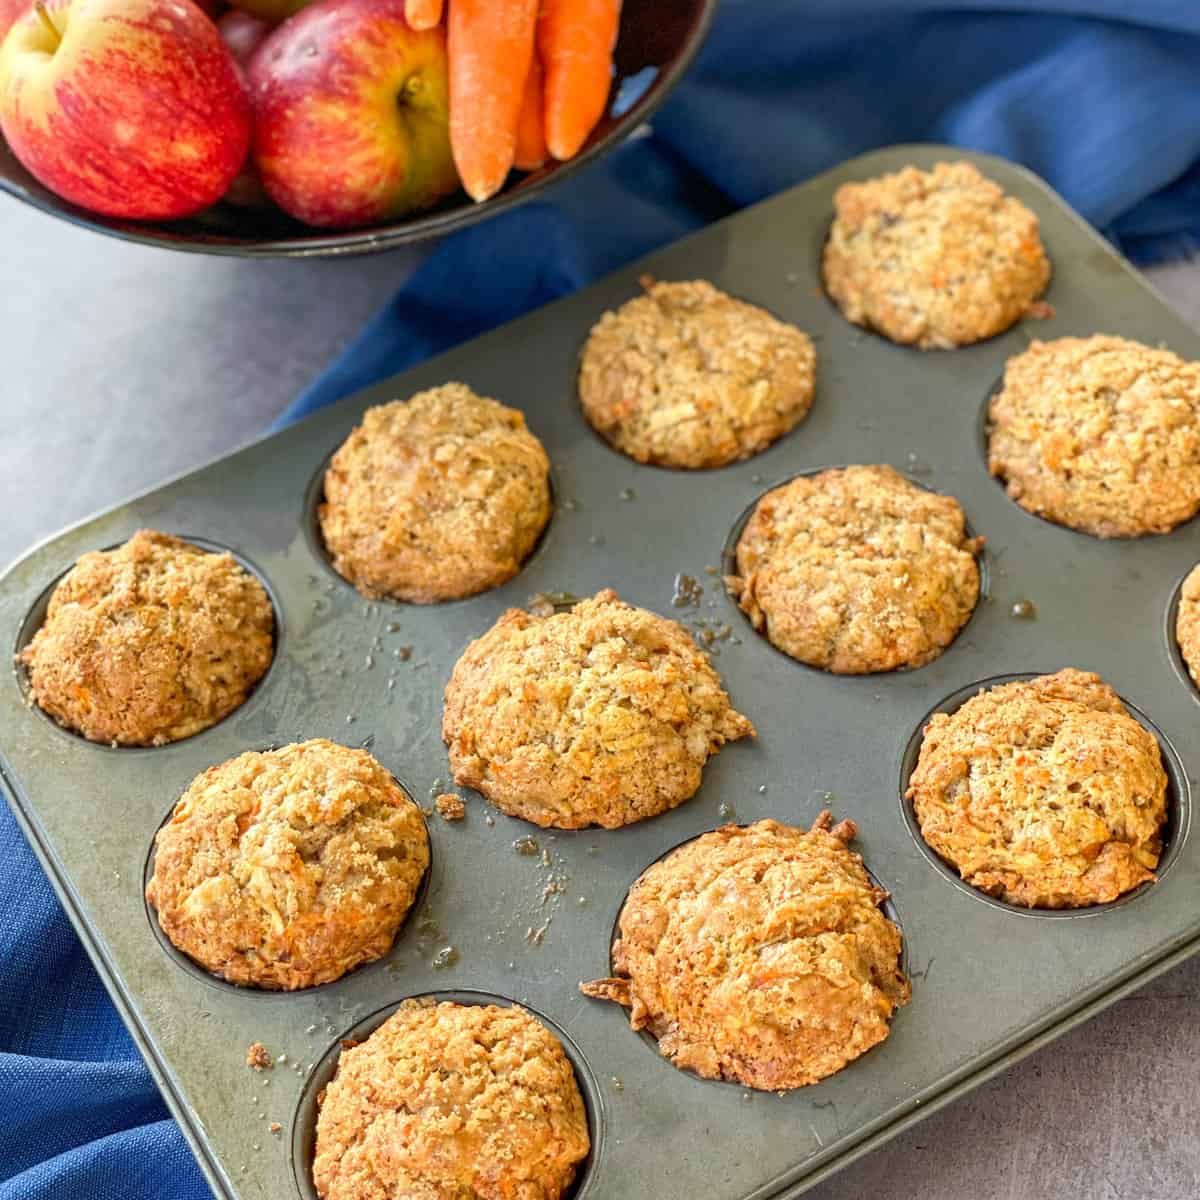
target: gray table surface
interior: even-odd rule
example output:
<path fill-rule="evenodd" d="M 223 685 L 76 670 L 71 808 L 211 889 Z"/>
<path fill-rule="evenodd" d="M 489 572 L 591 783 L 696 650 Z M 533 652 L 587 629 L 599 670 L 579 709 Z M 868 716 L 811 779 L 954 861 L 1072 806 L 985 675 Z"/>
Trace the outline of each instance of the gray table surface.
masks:
<path fill-rule="evenodd" d="M 252 262 L 175 255 L 94 237 L 0 198 L 0 257 L 5 285 L 0 292 L 0 564 L 65 525 L 253 439 L 409 275 L 422 250 L 333 262 Z M 894 1200 L 1193 1200 L 1200 1195 L 1200 1141 L 1195 1103 L 1200 1090 L 1200 958 L 1171 972 L 813 1190 L 813 1200 L 852 1200 L 886 1194 Z M 1195 324 L 1200 325 L 1199 263 L 1170 265 L 1150 272 L 1158 286 Z"/>

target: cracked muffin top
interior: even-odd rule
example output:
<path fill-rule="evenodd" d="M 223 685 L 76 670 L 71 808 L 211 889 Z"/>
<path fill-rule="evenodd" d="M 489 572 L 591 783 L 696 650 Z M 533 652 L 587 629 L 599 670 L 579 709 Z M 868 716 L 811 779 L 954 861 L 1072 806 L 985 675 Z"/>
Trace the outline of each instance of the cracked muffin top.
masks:
<path fill-rule="evenodd" d="M 335 569 L 368 598 L 388 597 L 418 604 L 466 597 L 498 586 L 515 576 L 535 546 L 551 515 L 548 457 L 539 439 L 528 430 L 521 412 L 479 395 L 461 383 L 449 383 L 369 410 L 332 458 L 324 480 L 324 501 L 317 510 L 320 527 Z"/>
<path fill-rule="evenodd" d="M 239 706 L 268 669 L 273 657 L 274 614 L 264 587 L 228 553 L 210 553 L 179 538 L 142 529 L 116 549 L 85 553 L 52 591 L 44 623 L 17 659 L 27 669 L 32 700 L 61 724 L 93 741 L 132 746 L 166 744 L 209 728 Z"/>
<path fill-rule="evenodd" d="M 1102 537 L 1128 537 L 1167 532 L 1200 510 L 1200 363 L 1123 338 L 1098 335 L 1033 342 L 1025 352 L 1008 360 L 1002 389 L 989 404 L 989 471 L 1004 481 L 1009 495 L 1028 511 L 1065 526 Z"/>
<path fill-rule="evenodd" d="M 834 195 L 835 216 L 823 256 L 824 281 L 831 297 L 849 321 L 876 330 L 893 341 L 926 349 L 950 349 L 1002 333 L 1029 312 L 1048 285 L 1051 267 L 1041 243 L 1036 215 L 967 162 L 938 163 L 930 173 L 913 167 L 867 181 L 843 184 Z"/>
<path fill-rule="evenodd" d="M 972 613 L 979 596 L 980 577 L 976 558 L 984 539 L 967 537 L 964 514 L 956 500 L 916 486 L 890 467 L 879 465 L 836 468 L 797 478 L 767 493 L 757 504 L 737 543 L 737 574 L 726 583 L 754 625 L 772 644 L 800 661 L 835 673 L 858 674 L 921 666 L 937 657 L 953 640 Z"/>
<path fill-rule="evenodd" d="M 156 838 L 154 872 L 145 894 L 170 942 L 210 972 L 234 984 L 289 990 L 333 981 L 360 964 L 386 954 L 412 904 L 429 861 L 428 835 L 416 805 L 370 753 L 317 739 L 271 751 L 246 753 L 204 771 L 190 784 Z"/>
<path fill-rule="evenodd" d="M 687 843 L 647 869 L 632 887 L 619 918 L 619 936 L 613 948 L 614 977 L 580 985 L 584 994 L 628 1006 L 633 1029 L 646 1029 L 658 1039 L 661 1052 L 680 1068 L 766 1090 L 783 1090 L 808 1085 L 836 1072 L 888 1036 L 890 1016 L 910 997 L 910 984 L 901 969 L 901 932 L 879 909 L 887 894 L 873 884 L 858 855 L 847 848 L 858 831 L 851 820 L 834 825 L 829 811 L 820 814 L 809 832 L 765 819 L 745 827 L 725 826 Z"/>
<path fill-rule="evenodd" d="M 612 446 L 639 462 L 682 468 L 716 467 L 753 456 L 794 427 L 807 415 L 813 398 L 816 356 L 809 336 L 760 308 L 731 297 L 705 281 L 657 282 L 647 277 L 641 281 L 646 293 L 603 315 L 590 333 L 581 361 L 578 392 L 586 419 Z"/>
<path fill-rule="evenodd" d="M 455 782 L 476 789 L 503 811 L 543 826 L 578 829 L 593 824 L 614 828 L 655 815 L 687 801 L 699 788 L 704 762 L 726 742 L 755 733 L 749 720 L 734 710 L 711 661 L 679 623 L 622 602 L 608 589 L 566 611 L 540 617 L 518 609 L 508 610 L 486 634 L 469 644 L 455 666 L 445 694 L 443 733 Z"/>
<path fill-rule="evenodd" d="M 321 1097 L 312 1177 L 321 1200 L 466 1200 L 561 1200 L 591 1149 L 586 1114 L 576 1077 L 557 1037 L 523 1008 L 407 1001 L 362 1043 L 343 1049 L 335 1075 Z"/>
<path fill-rule="evenodd" d="M 1094 673 L 1067 668 L 1054 674 L 1005 684 L 980 692 L 951 714 L 936 713 L 928 723 L 907 792 L 924 840 L 972 886 L 1016 905 L 1041 908 L 1072 908 L 1107 902 L 1151 879 L 1161 851 L 1168 782 L 1157 739 L 1128 713 L 1117 694 Z"/>

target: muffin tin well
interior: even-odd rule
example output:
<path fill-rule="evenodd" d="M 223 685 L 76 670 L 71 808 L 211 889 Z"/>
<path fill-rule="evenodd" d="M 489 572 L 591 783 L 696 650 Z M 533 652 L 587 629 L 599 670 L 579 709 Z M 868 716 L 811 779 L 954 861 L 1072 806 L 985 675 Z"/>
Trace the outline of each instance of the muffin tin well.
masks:
<path fill-rule="evenodd" d="M 243 709 L 254 703 L 255 698 L 268 683 L 277 661 L 284 635 L 279 601 L 269 580 L 256 565 L 232 547 L 203 537 L 186 534 L 174 534 L 187 542 L 209 553 L 230 554 L 245 571 L 255 578 L 263 588 L 272 607 L 274 622 L 271 661 L 262 677 L 250 690 L 239 709 Z M 11 654 L 14 660 L 30 643 L 45 621 L 50 601 L 55 590 L 74 565 L 74 559 L 64 566 L 30 606 L 18 628 Z M 121 746 L 93 741 L 60 723 L 34 703 L 27 668 L 19 664 L 14 667 L 17 682 L 23 697 L 31 709 L 61 733 L 86 745 L 127 754 L 151 753 L 163 748 L 158 746 Z M 116 549 L 125 539 L 107 544 L 88 548 L 107 552 Z M 204 735 L 211 726 L 176 741 L 187 741 Z M 228 720 L 231 713 L 220 720 Z"/>
<path fill-rule="evenodd" d="M 819 466 L 800 471 L 763 486 L 762 490 L 738 515 L 725 539 L 721 552 L 721 576 L 726 577 L 738 575 L 737 550 L 740 539 L 757 506 L 766 495 L 800 477 L 817 475 L 827 470 L 838 470 L 854 464 L 837 463 Z M 964 508 L 964 528 L 967 539 L 983 536 L 984 541 L 975 558 L 979 579 L 979 595 L 974 608 L 953 641 L 940 654 L 952 653 L 955 642 L 966 635 L 971 623 L 990 598 L 991 578 L 991 562 L 986 535 L 974 525 Z M 756 630 L 734 596 L 727 591 L 727 597 L 737 614 L 731 620 L 738 622 L 746 637 L 758 637 L 767 642 L 765 635 Z M 924 480 L 911 473 L 912 463 L 907 470 L 896 468 L 908 482 L 926 491 L 945 495 Z M 771 645 L 782 658 L 807 671 L 823 672 L 820 668 L 793 658 L 784 651 Z M 874 672 L 870 675 L 885 675 L 891 672 Z M 905 670 L 922 668 L 899 668 Z"/>
<path fill-rule="evenodd" d="M 615 904 L 608 941 L 609 957 L 607 966 L 601 975 L 616 975 L 613 949 L 620 936 L 620 919 L 631 889 L 649 869 L 709 831 L 704 830 L 666 849 L 653 860 L 642 865 L 631 875 Z M 863 867 L 872 884 L 887 893 L 886 897 L 878 906 L 883 915 L 901 931 L 902 939 L 899 960 L 899 970 L 907 978 L 911 973 L 908 939 L 905 935 L 905 926 L 894 895 L 887 885 L 864 859 Z M 646 1027 L 634 1033 L 660 1061 L 698 1081 L 710 1086 L 739 1089 L 743 1094 L 748 1096 L 746 1085 L 735 1080 L 715 1079 L 704 1079 L 689 1068 L 681 1068 L 663 1058 L 657 1038 Z M 627 1030 L 629 1010 L 608 1001 L 593 1001 L 612 1008 L 624 1017 Z M 896 1009 L 888 1024 L 894 1028 L 897 1021 L 902 1019 L 907 1006 Z M 848 845 L 851 852 L 860 853 L 857 838 Z M 843 814 L 834 812 L 834 820 L 839 820 Z M 728 820 L 736 821 L 735 814 L 730 814 Z M 738 822 L 744 829 L 749 822 Z"/>
<path fill-rule="evenodd" d="M 1114 332 L 1200 359 L 1200 339 L 1112 249 L 1025 170 L 944 147 L 901 146 L 868 155 L 668 247 L 557 303 L 386 381 L 256 444 L 70 529 L 32 551 L 0 580 L 0 634 L 19 647 L 40 621 L 49 587 L 84 551 L 120 543 L 139 527 L 196 532 L 205 547 L 230 547 L 265 584 L 276 610 L 277 646 L 272 667 L 246 703 L 204 733 L 155 749 L 112 752 L 69 735 L 28 704 L 18 671 L 0 683 L 0 784 L 220 1200 L 311 1200 L 303 1168 L 316 1095 L 340 1043 L 409 996 L 478 992 L 528 1006 L 562 1034 L 588 1101 L 596 1146 L 578 1196 L 732 1200 L 792 1195 L 1200 947 L 1200 839 L 1187 836 L 1190 786 L 1200 768 L 1195 732 L 1198 695 L 1181 670 L 1168 621 L 1178 581 L 1200 557 L 1200 520 L 1164 536 L 1106 542 L 1029 517 L 988 474 L 980 450 L 980 405 L 1030 338 Z M 577 984 L 609 973 L 612 924 L 632 880 L 669 849 L 725 822 L 770 818 L 807 827 L 823 807 L 859 825 L 854 848 L 894 896 L 914 991 L 886 1041 L 833 1077 L 783 1096 L 716 1084 L 679 1071 L 632 1033 L 621 1009 L 580 996 Z M 440 730 L 443 688 L 464 645 L 533 595 L 607 589 L 707 635 L 732 702 L 759 730 L 709 760 L 699 794 L 671 812 L 618 831 L 549 832 L 504 816 L 468 793 L 466 821 L 449 825 L 429 807 L 449 779 Z M 427 810 L 432 859 L 425 890 L 389 954 L 334 983 L 291 994 L 203 984 L 160 944 L 143 898 L 148 847 L 165 814 L 198 772 L 247 749 L 316 737 L 369 748 Z M 912 836 L 899 795 L 911 741 L 930 712 L 994 677 L 1070 666 L 1097 671 L 1159 736 L 1171 775 L 1174 809 L 1159 881 L 1083 920 L 1033 918 L 956 885 Z M 851 677 L 801 669 L 752 631 L 721 582 L 729 531 L 767 489 L 795 475 L 839 463 L 889 463 L 920 485 L 956 498 L 985 543 L 983 597 L 956 641 L 919 670 Z M 322 466 L 368 407 L 451 380 L 522 409 L 552 460 L 555 511 L 546 536 L 514 580 L 468 600 L 425 606 L 366 601 L 329 569 L 311 519 Z M 580 345 L 599 315 L 634 296 L 642 273 L 665 279 L 703 278 L 807 330 L 818 348 L 817 394 L 807 419 L 756 457 L 721 469 L 687 472 L 641 466 L 612 451 L 582 418 L 573 389 Z M 1047 298 L 1057 315 L 958 351 L 921 353 L 846 324 L 820 290 L 820 250 L 839 183 L 965 156 L 1037 212 L 1055 271 Z M 244 1063 L 248 1044 L 262 1041 L 278 1062 L 260 1075 Z M 674 603 L 678 574 L 692 575 L 703 590 Z M 1013 618 L 1019 601 L 1033 601 L 1037 619 Z"/>
<path fill-rule="evenodd" d="M 455 1003 L 465 1005 L 494 1005 L 507 1008 L 515 1002 L 508 996 L 472 990 L 432 991 L 400 999 L 367 1016 L 332 1042 L 315 1064 L 303 1087 L 291 1125 L 291 1154 L 293 1183 L 302 1200 L 318 1200 L 310 1172 L 316 1137 L 316 1127 L 322 1092 L 335 1075 L 344 1040 L 360 1042 L 365 1040 L 408 999 Z M 579 1047 L 562 1027 L 532 1005 L 524 1004 L 525 1008 L 557 1037 L 573 1069 L 583 1099 L 591 1145 L 590 1152 L 578 1169 L 575 1180 L 564 1200 L 600 1200 L 605 1195 L 597 1185 L 597 1168 L 604 1151 L 603 1093 L 594 1073 Z"/>
<path fill-rule="evenodd" d="M 1154 882 L 1145 883 L 1110 902 L 1077 908 L 1055 909 L 1027 908 L 992 896 L 964 881 L 954 867 L 942 859 L 924 840 L 912 804 L 905 795 L 919 756 L 925 727 L 935 713 L 953 713 L 976 694 L 1008 683 L 1032 679 L 1059 670 L 1058 666 L 1049 666 L 1042 670 L 1003 674 L 969 684 L 959 689 L 929 711 L 914 729 L 902 756 L 898 789 L 903 816 L 917 846 L 931 863 L 951 884 L 983 902 L 1023 916 L 1053 919 L 1078 918 L 1103 914 L 1150 894 L 1178 858 L 1186 839 L 1191 820 L 1191 792 L 1188 778 L 1178 753 L 1159 727 L 1135 705 L 1121 696 L 1127 712 L 1157 740 L 1167 781 L 1167 818 L 1162 830 L 1162 850 Z"/>
<path fill-rule="evenodd" d="M 244 998 L 257 996 L 267 998 L 293 995 L 336 986 L 344 979 L 379 968 L 383 960 L 378 959 L 362 963 L 337 980 L 290 992 L 241 986 L 229 982 L 210 972 L 173 944 L 160 924 L 156 910 L 146 898 L 146 891 L 154 874 L 158 832 L 172 820 L 179 797 L 176 797 L 151 836 L 147 850 L 142 875 L 142 891 L 145 915 L 152 934 L 164 953 L 184 972 L 205 986 L 231 991 Z M 422 875 L 411 905 L 398 930 L 393 945 L 394 949 L 421 926 L 424 905 L 437 865 L 433 855 L 433 840 L 429 838 L 430 861 Z M 245 747 L 247 751 L 264 752 L 280 748 L 279 742 L 268 745 Z M 393 779 L 405 794 L 415 802 L 413 790 L 394 774 Z M 421 809 L 421 816 L 428 836 L 430 819 Z"/>

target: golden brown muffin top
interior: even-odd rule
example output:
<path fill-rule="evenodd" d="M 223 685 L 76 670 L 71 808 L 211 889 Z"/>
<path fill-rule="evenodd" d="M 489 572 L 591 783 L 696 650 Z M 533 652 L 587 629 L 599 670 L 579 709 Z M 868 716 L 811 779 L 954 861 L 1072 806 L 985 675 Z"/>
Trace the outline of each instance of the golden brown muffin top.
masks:
<path fill-rule="evenodd" d="M 585 994 L 630 1006 L 633 1029 L 647 1028 L 658 1040 L 661 1052 L 678 1067 L 772 1091 L 808 1085 L 836 1072 L 888 1036 L 891 1013 L 909 1000 L 910 986 L 900 968 L 901 933 L 878 908 L 887 894 L 873 884 L 858 855 L 847 848 L 857 831 L 850 820 L 833 827 L 830 813 L 822 812 L 809 832 L 766 819 L 745 827 L 725 826 L 687 843 L 647 869 L 631 889 L 619 919 L 619 938 L 613 949 L 614 977 L 580 986 Z"/>
<path fill-rule="evenodd" d="M 829 293 L 849 321 L 875 329 L 894 341 L 927 349 L 947 349 L 979 341 L 1004 331 L 1027 313 L 1050 281 L 1050 264 L 1041 243 L 1036 215 L 967 162 L 939 163 L 929 173 L 913 167 L 867 181 L 843 184 L 834 195 L 835 216 L 823 257 L 824 278 Z"/>
<path fill-rule="evenodd" d="M 979 571 L 975 558 L 984 540 L 966 536 L 964 513 L 955 499 L 918 488 L 889 466 L 850 466 L 799 477 L 767 493 L 757 505 L 736 545 L 738 574 L 727 581 L 740 606 L 774 645 L 798 660 L 837 673 L 857 674 L 924 665 L 942 653 L 969 618 L 979 596 Z"/>
<path fill-rule="evenodd" d="M 615 312 L 606 312 L 592 329 L 582 357 L 579 381 L 580 400 L 586 418 L 614 447 L 640 462 L 686 468 L 716 467 L 754 455 L 798 424 L 808 413 L 813 397 L 816 357 L 810 337 L 762 309 L 729 296 L 706 281 L 656 282 L 646 276 L 641 282 L 647 294 L 628 301 Z"/>
<path fill-rule="evenodd" d="M 1055 522 L 1102 537 L 1130 537 L 1168 531 L 1200 510 L 1200 363 L 1123 338 L 1098 335 L 1033 342 L 1027 350 L 1007 361 L 1003 388 L 990 401 L 989 470 L 1006 482 L 1008 494 L 1027 510 Z"/>
<path fill-rule="evenodd" d="M 156 838 L 154 873 L 145 893 L 170 941 L 202 966 L 231 983 L 275 989 L 296 989 L 329 982 L 387 952 L 412 904 L 429 861 L 428 837 L 417 806 L 369 752 L 316 739 L 266 752 L 248 752 L 204 771 L 190 784 Z"/>
<path fill-rule="evenodd" d="M 1156 738 L 1128 714 L 1117 694 L 1094 673 L 1067 668 L 1054 674 L 1000 685 L 979 693 L 951 714 L 935 714 L 928 724 L 907 792 L 925 841 L 971 885 L 1016 905 L 1043 908 L 1071 908 L 1106 902 L 1152 878 L 1161 850 L 1161 830 L 1165 821 L 1167 778 Z"/>
<path fill-rule="evenodd" d="M 449 383 L 369 410 L 333 457 L 324 480 L 325 499 L 317 515 L 335 569 L 367 596 L 425 603 L 466 597 L 497 586 L 513 577 L 531 552 L 550 517 L 549 461 L 541 442 L 527 428 L 521 412 L 479 395 L 462 383 Z"/>
<path fill-rule="evenodd" d="M 18 659 L 28 670 L 32 699 L 60 723 L 94 741 L 126 745 L 158 745 L 178 740 L 210 727 L 240 705 L 272 663 L 275 615 L 264 587 L 228 553 L 210 553 L 179 538 L 142 529 L 116 549 L 85 553 L 54 588 L 43 625 Z"/>
<path fill-rule="evenodd" d="M 463 652 L 446 687 L 443 732 L 457 784 L 475 788 L 505 812 L 544 826 L 578 829 L 595 823 L 610 829 L 652 816 L 689 799 L 700 786 L 703 764 L 727 741 L 754 734 L 750 721 L 732 708 L 717 672 L 682 625 L 621 601 L 607 589 L 565 611 L 541 618 L 513 608 Z"/>
<path fill-rule="evenodd" d="M 335 1076 L 325 1090 L 318 1116 L 313 1176 L 321 1200 L 466 1200 L 557 1200 L 565 1194 L 590 1148 L 586 1114 L 574 1072 L 556 1036 L 520 1007 L 406 1002 L 363 1043 L 342 1051 Z"/>

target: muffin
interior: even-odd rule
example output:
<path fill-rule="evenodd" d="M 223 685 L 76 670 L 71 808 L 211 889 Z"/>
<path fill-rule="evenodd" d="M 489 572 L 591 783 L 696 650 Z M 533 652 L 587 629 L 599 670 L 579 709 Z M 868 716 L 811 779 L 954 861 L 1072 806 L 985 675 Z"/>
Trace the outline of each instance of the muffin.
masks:
<path fill-rule="evenodd" d="M 976 558 L 984 539 L 967 537 L 963 512 L 956 500 L 918 487 L 888 466 L 849 466 L 797 478 L 767 493 L 757 504 L 736 546 L 737 574 L 726 582 L 757 630 L 782 651 L 804 663 L 836 673 L 857 674 L 918 667 L 937 657 L 952 641 L 969 618 L 979 597 L 980 577 Z"/>
<path fill-rule="evenodd" d="M 1167 532 L 1200 510 L 1200 363 L 1120 337 L 1098 336 L 1033 342 L 1027 351 L 1008 360 L 1002 389 L 989 405 L 989 471 L 1005 483 L 1008 494 L 1028 511 L 1057 523 L 1104 538 Z"/>
<path fill-rule="evenodd" d="M 363 1042 L 342 1050 L 336 1073 L 320 1099 L 312 1177 L 320 1200 L 558 1200 L 566 1194 L 591 1147 L 586 1115 L 577 1080 L 557 1037 L 521 1008 L 408 1001 Z"/>
<path fill-rule="evenodd" d="M 619 936 L 613 947 L 614 977 L 580 985 L 584 994 L 630 1007 L 632 1028 L 648 1030 L 658 1040 L 661 1053 L 682 1069 L 768 1091 L 809 1085 L 835 1073 L 888 1036 L 891 1014 L 910 999 L 910 985 L 901 968 L 902 933 L 878 908 L 888 895 L 872 883 L 859 855 L 847 849 L 857 830 L 850 820 L 834 826 L 826 810 L 808 832 L 766 819 L 746 827 L 726 826 L 691 841 L 651 866 L 633 885 L 619 918 Z"/>
<path fill-rule="evenodd" d="M 266 752 L 246 752 L 196 776 L 155 838 L 154 872 L 145 894 L 170 942 L 201 966 L 232 984 L 289 990 L 330 982 L 387 952 L 415 898 L 429 860 L 428 838 L 419 810 L 394 779 L 368 752 L 317 739 Z"/>
<path fill-rule="evenodd" d="M 274 610 L 263 586 L 228 553 L 209 553 L 179 538 L 142 529 L 116 549 L 85 553 L 52 591 L 44 624 L 17 658 L 27 671 L 32 700 L 62 725 L 94 741 L 129 746 L 160 745 L 182 739 L 211 726 L 242 704 L 273 661 Z"/>
<path fill-rule="evenodd" d="M 455 667 L 445 693 L 443 730 L 455 783 L 478 790 L 502 811 L 542 826 L 572 829 L 594 824 L 614 829 L 682 804 L 698 790 L 705 761 L 725 743 L 755 733 L 749 720 L 734 709 L 710 661 L 680 624 L 622 602 L 607 589 L 563 612 L 540 617 L 515 609 L 507 611 L 488 632 L 468 645 Z"/>
<path fill-rule="evenodd" d="M 318 509 L 319 524 L 334 568 L 368 598 L 388 597 L 418 604 L 467 597 L 500 585 L 516 575 L 536 544 L 550 517 L 549 461 L 541 442 L 527 429 L 521 412 L 475 394 L 462 383 L 449 383 L 402 400 L 371 408 L 333 457 L 324 479 L 324 501 Z"/>
<path fill-rule="evenodd" d="M 967 162 L 938 163 L 930 173 L 910 166 L 896 173 L 839 187 L 834 199 L 835 216 L 823 256 L 824 281 L 829 294 L 848 321 L 874 329 L 895 342 L 926 349 L 951 349 L 1002 333 L 1029 312 L 1048 285 L 1051 267 L 1042 245 L 1036 215 Z"/>
<path fill-rule="evenodd" d="M 1117 694 L 1094 673 L 1066 668 L 1052 675 L 1001 685 L 979 693 L 951 714 L 935 714 L 927 726 L 907 791 L 923 838 L 970 885 L 1010 903 L 1031 908 L 1073 908 L 1108 902 L 1154 877 L 1166 814 L 1167 779 L 1156 738 L 1129 715 Z"/>
<path fill-rule="evenodd" d="M 1200 687 L 1200 564 L 1189 572 L 1181 587 L 1177 613 L 1175 633 L 1181 654 L 1193 681 Z"/>
<path fill-rule="evenodd" d="M 807 415 L 813 398 L 816 356 L 809 336 L 760 308 L 727 295 L 706 281 L 661 283 L 646 277 L 641 281 L 646 293 L 603 315 L 591 332 L 582 356 L 578 391 L 585 418 L 613 447 L 639 462 L 682 468 L 716 467 L 753 456 L 793 428 Z"/>

